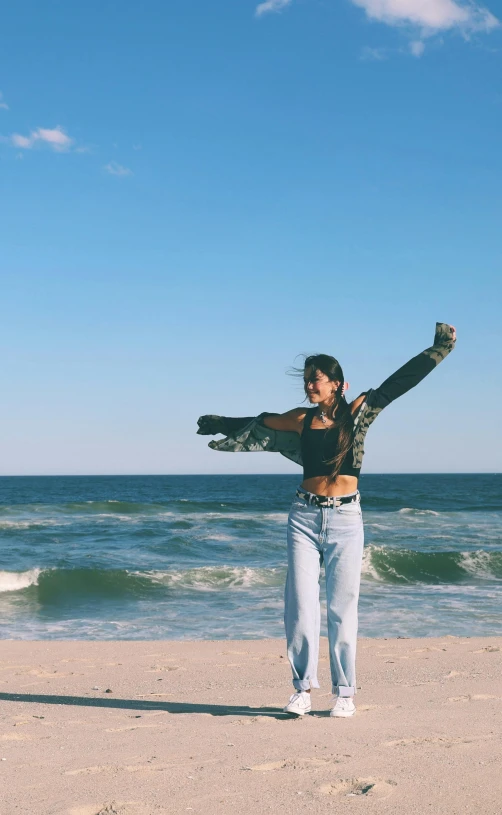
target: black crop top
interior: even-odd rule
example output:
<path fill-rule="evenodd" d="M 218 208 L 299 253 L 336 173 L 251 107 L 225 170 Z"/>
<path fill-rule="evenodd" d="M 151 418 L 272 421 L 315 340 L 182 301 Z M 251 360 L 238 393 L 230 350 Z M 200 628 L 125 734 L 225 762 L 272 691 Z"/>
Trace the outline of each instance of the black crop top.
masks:
<path fill-rule="evenodd" d="M 314 415 L 317 411 L 317 407 L 307 409 L 301 436 L 301 450 L 304 472 L 303 476 L 304 480 L 315 477 L 331 475 L 334 465 L 325 463 L 334 458 L 338 452 L 339 433 L 336 426 L 324 429 L 311 429 L 311 423 Z M 359 477 L 360 469 L 352 466 L 352 457 L 350 448 L 343 461 L 339 474 Z"/>

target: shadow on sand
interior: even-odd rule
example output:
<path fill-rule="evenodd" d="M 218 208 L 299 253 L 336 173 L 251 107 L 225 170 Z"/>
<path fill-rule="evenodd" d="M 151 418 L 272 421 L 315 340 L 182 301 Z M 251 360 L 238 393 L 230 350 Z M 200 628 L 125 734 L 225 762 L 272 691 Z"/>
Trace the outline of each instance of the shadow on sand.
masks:
<path fill-rule="evenodd" d="M 154 710 L 167 712 L 171 714 L 187 713 L 202 714 L 209 714 L 213 716 L 248 716 L 252 717 L 261 716 L 283 720 L 288 720 L 300 718 L 283 712 L 279 708 L 263 706 L 259 707 L 254 707 L 234 705 L 223 705 L 146 701 L 89 697 L 25 694 L 0 693 L 0 701 L 10 701 L 46 704 L 82 706 L 148 711 Z M 314 711 L 309 715 L 320 716 L 329 715 L 329 711 Z"/>

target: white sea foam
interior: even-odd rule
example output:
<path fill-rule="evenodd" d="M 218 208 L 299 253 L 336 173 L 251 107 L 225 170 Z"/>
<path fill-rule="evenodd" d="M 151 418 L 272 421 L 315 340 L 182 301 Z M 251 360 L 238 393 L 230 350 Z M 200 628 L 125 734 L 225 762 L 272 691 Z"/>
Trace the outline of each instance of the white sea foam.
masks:
<path fill-rule="evenodd" d="M 137 524 L 143 520 L 143 517 L 138 515 L 122 515 L 115 513 L 96 513 L 91 520 L 94 519 L 111 519 L 114 521 L 124 521 L 122 522 Z M 86 524 L 90 520 L 86 518 Z"/>
<path fill-rule="evenodd" d="M 372 562 L 372 552 L 376 547 L 369 546 L 364 549 L 362 562 L 362 566 L 361 573 L 362 577 L 370 578 L 377 581 L 381 582 L 382 580 L 381 576 L 379 575 Z"/>
<path fill-rule="evenodd" d="M 286 524 L 288 519 L 288 513 L 266 513 L 259 516 L 258 519 L 271 520 L 277 522 Z"/>
<path fill-rule="evenodd" d="M 284 570 L 276 568 L 262 569 L 247 567 L 232 567 L 224 566 L 209 566 L 183 570 L 158 571 L 144 572 L 135 571 L 131 574 L 149 579 L 153 582 L 172 587 L 176 586 L 205 591 L 218 591 L 231 588 L 249 588 L 261 585 L 279 585 L 284 577 Z"/>
<path fill-rule="evenodd" d="M 398 510 L 398 514 L 405 514 L 421 516 L 422 515 L 427 515 L 438 516 L 442 514 L 434 510 L 426 509 L 420 509 L 407 507 L 401 508 L 403 509 Z"/>
<path fill-rule="evenodd" d="M 16 572 L 0 571 L 0 593 L 16 591 L 26 588 L 31 585 L 37 585 L 39 576 L 43 570 L 39 568 L 34 568 L 23 572 Z"/>
<path fill-rule="evenodd" d="M 495 577 L 492 570 L 490 553 L 485 551 L 479 551 L 475 552 L 462 552 L 460 558 L 460 566 L 468 573 L 475 577 L 487 579 L 494 579 Z"/>
<path fill-rule="evenodd" d="M 0 529 L 26 529 L 34 527 L 39 527 L 66 526 L 71 523 L 68 521 L 61 521 L 49 518 L 44 519 L 35 519 L 11 520 L 0 520 Z"/>

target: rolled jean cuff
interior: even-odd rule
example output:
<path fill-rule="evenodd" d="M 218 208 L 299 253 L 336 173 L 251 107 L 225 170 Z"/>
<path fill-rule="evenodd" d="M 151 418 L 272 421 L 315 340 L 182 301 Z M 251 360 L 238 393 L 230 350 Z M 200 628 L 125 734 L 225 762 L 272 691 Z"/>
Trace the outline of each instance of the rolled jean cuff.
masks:
<path fill-rule="evenodd" d="M 352 686 L 333 686 L 333 693 L 343 698 L 350 697 L 354 696 L 356 692 L 356 688 Z"/>
<path fill-rule="evenodd" d="M 296 690 L 305 691 L 311 688 L 319 688 L 320 686 L 318 682 L 317 677 L 311 680 L 307 679 L 293 679 L 293 685 Z"/>

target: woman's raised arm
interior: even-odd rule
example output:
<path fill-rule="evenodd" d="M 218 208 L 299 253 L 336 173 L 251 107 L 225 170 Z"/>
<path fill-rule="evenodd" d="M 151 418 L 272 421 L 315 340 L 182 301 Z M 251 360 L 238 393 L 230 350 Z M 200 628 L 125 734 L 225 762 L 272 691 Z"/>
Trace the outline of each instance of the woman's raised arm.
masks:
<path fill-rule="evenodd" d="M 421 381 L 453 350 L 456 340 L 456 332 L 453 326 L 442 323 L 436 323 L 436 330 L 433 345 L 413 358 L 389 377 L 376 389 L 372 393 L 372 401 L 375 407 L 383 408 L 415 386 Z"/>

